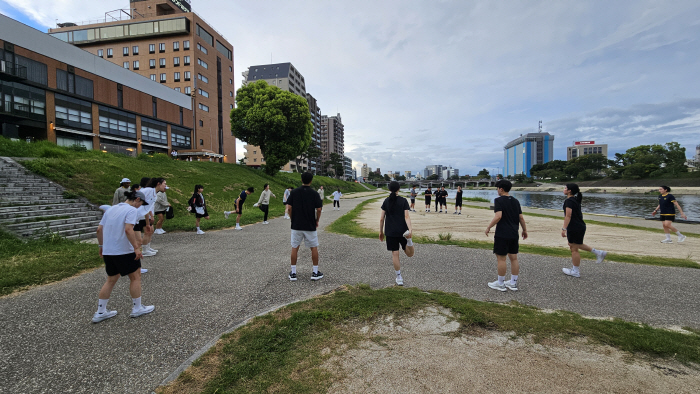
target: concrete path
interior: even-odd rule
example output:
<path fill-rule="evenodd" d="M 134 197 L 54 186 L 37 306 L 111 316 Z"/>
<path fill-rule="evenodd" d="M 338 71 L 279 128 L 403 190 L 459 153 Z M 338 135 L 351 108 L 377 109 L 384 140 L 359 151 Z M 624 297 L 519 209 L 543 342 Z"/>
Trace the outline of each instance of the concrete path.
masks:
<path fill-rule="evenodd" d="M 219 335 L 252 316 L 279 306 L 326 292 L 345 284 L 367 283 L 374 288 L 393 286 L 394 278 L 390 255 L 379 241 L 320 232 L 321 270 L 326 276 L 318 282 L 310 282 L 311 267 L 309 249 L 300 253 L 297 282 L 289 282 L 289 220 L 273 219 L 269 225 L 256 224 L 244 227 L 243 231 L 228 230 L 211 231 L 199 236 L 192 233 L 176 233 L 156 236 L 152 245 L 161 252 L 144 260 L 144 266 L 151 271 L 143 276 L 143 301 L 156 306 L 154 313 L 135 319 L 128 318 L 131 306 L 127 279 L 119 280 L 108 307 L 119 311 L 119 316 L 98 324 L 90 322 L 105 275 L 101 269 L 61 282 L 0 299 L 0 393 L 149 393 L 191 356 Z M 431 245 L 418 245 L 415 257 L 404 260 L 403 274 L 406 286 L 455 292 L 469 298 L 502 302 L 513 300 L 542 308 L 570 310 L 587 316 L 616 317 L 661 326 L 688 326 L 700 328 L 700 296 L 697 292 L 700 270 L 656 267 L 608 262 L 599 265 L 584 261 L 580 279 L 563 276 L 560 268 L 571 264 L 565 259 L 521 254 L 521 291 L 501 293 L 488 288 L 485 283 L 495 279 L 495 260 L 489 251 Z M 327 225 L 362 200 L 345 200 L 341 212 L 325 207 L 321 225 Z"/>

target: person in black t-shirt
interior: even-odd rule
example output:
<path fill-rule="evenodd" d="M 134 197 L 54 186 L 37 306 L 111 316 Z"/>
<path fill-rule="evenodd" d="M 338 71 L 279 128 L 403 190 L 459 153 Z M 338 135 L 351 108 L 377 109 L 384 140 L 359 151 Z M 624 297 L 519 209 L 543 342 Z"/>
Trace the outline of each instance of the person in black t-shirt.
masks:
<path fill-rule="evenodd" d="M 461 215 L 462 206 L 463 192 L 462 187 L 458 185 L 455 201 L 455 210 L 454 214 L 458 214 Z M 458 213 L 458 209 L 459 207 L 459 211 Z"/>
<path fill-rule="evenodd" d="M 310 280 L 318 280 L 323 278 L 323 274 L 318 270 L 319 258 L 317 229 L 322 212 L 323 202 L 318 193 L 311 188 L 310 185 L 313 179 L 313 174 L 306 172 L 301 175 L 303 186 L 293 190 L 287 199 L 287 211 L 291 219 L 291 270 L 288 276 L 290 281 L 297 281 L 296 267 L 298 251 L 302 241 L 311 249 L 313 265 L 313 272 Z"/>
<path fill-rule="evenodd" d="M 430 212 L 431 201 L 432 195 L 433 194 L 430 185 L 424 193 L 425 197 L 425 212 Z"/>
<path fill-rule="evenodd" d="M 442 212 L 444 206 L 444 211 L 447 215 L 447 199 L 448 193 L 442 185 L 440 192 L 441 196 L 440 201 L 440 212 Z"/>
<path fill-rule="evenodd" d="M 440 205 L 442 197 L 442 193 L 439 187 L 435 194 L 434 193 L 435 201 L 435 212 L 437 213 L 440 207 Z M 440 212 L 442 212 L 441 209 Z"/>
<path fill-rule="evenodd" d="M 567 238 L 568 243 L 572 254 L 572 268 L 563 268 L 562 271 L 567 275 L 575 277 L 580 277 L 580 255 L 579 250 L 589 251 L 596 255 L 596 262 L 600 263 L 604 260 L 607 253 L 606 251 L 598 250 L 587 245 L 583 244 L 586 227 L 583 217 L 581 207 L 582 196 L 578 185 L 573 183 L 565 185 L 564 193 L 567 197 L 564 203 L 563 207 L 565 215 L 565 220 L 562 229 L 561 236 Z"/>
<path fill-rule="evenodd" d="M 673 231 L 678 235 L 678 243 L 682 242 L 687 238 L 679 230 L 672 225 L 675 220 L 676 212 L 674 207 L 677 207 L 683 219 L 687 220 L 687 216 L 683 213 L 682 209 L 676 200 L 674 196 L 670 194 L 671 189 L 667 186 L 659 186 L 659 203 L 655 210 L 651 213 L 654 217 L 659 209 L 662 223 L 666 238 L 660 242 L 665 243 L 672 243 L 670 232 Z"/>
<path fill-rule="evenodd" d="M 236 221 L 236 225 L 235 230 L 242 230 L 240 225 L 240 221 L 242 214 L 243 209 L 243 205 L 248 195 L 252 194 L 254 191 L 254 187 L 249 187 L 248 189 L 241 192 L 239 196 L 235 201 L 235 212 L 237 215 Z M 224 212 L 226 219 L 230 215 L 231 211 L 226 211 Z"/>
<path fill-rule="evenodd" d="M 387 250 L 392 251 L 392 260 L 396 275 L 396 284 L 403 287 L 403 280 L 400 269 L 399 248 L 400 246 L 408 257 L 412 257 L 415 252 L 412 239 L 412 228 L 409 214 L 410 207 L 406 199 L 398 195 L 400 188 L 400 184 L 393 180 L 389 185 L 390 195 L 383 203 L 381 208 L 379 240 L 383 243 L 386 233 L 386 238 Z"/>
<path fill-rule="evenodd" d="M 495 199 L 494 204 L 495 215 L 489 224 L 485 232 L 487 236 L 494 225 L 496 226 L 493 251 L 497 258 L 497 265 L 498 277 L 497 281 L 487 283 L 489 287 L 501 291 L 505 291 L 509 289 L 514 291 L 518 290 L 519 263 L 517 255 L 519 251 L 518 236 L 519 225 L 523 229 L 522 234 L 523 240 L 527 239 L 527 231 L 525 222 L 519 201 L 508 194 L 513 185 L 510 181 L 504 180 L 499 180 L 496 184 L 497 190 L 499 197 Z M 510 259 L 511 265 L 511 280 L 506 283 L 505 278 L 507 270 L 506 256 Z"/>

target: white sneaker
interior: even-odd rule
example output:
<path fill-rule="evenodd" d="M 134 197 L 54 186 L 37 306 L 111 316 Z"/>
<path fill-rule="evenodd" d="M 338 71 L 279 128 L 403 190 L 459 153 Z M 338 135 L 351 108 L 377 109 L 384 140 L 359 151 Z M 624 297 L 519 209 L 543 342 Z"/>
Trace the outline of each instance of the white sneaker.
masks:
<path fill-rule="evenodd" d="M 672 243 L 672 240 L 670 239 L 665 239 L 660 242 L 662 243 Z"/>
<path fill-rule="evenodd" d="M 496 290 L 504 292 L 508 290 L 507 289 L 505 283 L 500 285 L 498 281 L 493 281 L 495 282 L 490 282 L 488 283 L 488 287 L 489 287 Z"/>
<path fill-rule="evenodd" d="M 157 253 L 150 250 L 145 250 L 142 252 L 142 256 L 145 257 L 149 257 L 157 255 L 155 254 Z"/>
<path fill-rule="evenodd" d="M 564 273 L 567 275 L 574 277 L 580 277 L 580 272 L 574 272 L 573 269 L 566 268 L 562 268 L 563 273 Z"/>
<path fill-rule="evenodd" d="M 150 247 L 148 247 L 148 251 L 155 253 L 158 253 L 158 250 L 154 249 Z"/>
<path fill-rule="evenodd" d="M 148 271 L 148 269 L 142 268 L 141 267 L 140 271 L 142 274 L 145 273 L 149 272 Z"/>
<path fill-rule="evenodd" d="M 680 243 L 683 242 L 686 238 L 686 236 L 681 234 L 681 235 L 678 236 L 678 241 L 676 242 Z"/>
<path fill-rule="evenodd" d="M 195 232 L 199 235 L 204 234 L 206 233 L 201 230 L 197 230 L 197 232 Z"/>
<path fill-rule="evenodd" d="M 597 256 L 596 263 L 602 263 L 607 255 L 607 252 L 605 251 L 598 251 Z"/>
<path fill-rule="evenodd" d="M 403 284 L 403 279 L 401 275 L 398 275 L 395 280 L 397 285 L 399 286 L 403 286 L 404 282 Z"/>
<path fill-rule="evenodd" d="M 160 229 L 157 229 L 153 232 L 156 234 L 165 234 L 166 232 L 164 230 Z"/>
<path fill-rule="evenodd" d="M 102 321 L 113 317 L 117 315 L 117 311 L 115 310 L 110 311 L 110 310 L 105 311 L 107 312 L 100 313 L 96 312 L 93 316 L 92 321 L 94 323 L 98 323 Z"/>
<path fill-rule="evenodd" d="M 263 224 L 266 225 L 270 223 L 268 221 L 264 221 Z"/>
<path fill-rule="evenodd" d="M 229 219 L 228 218 L 231 213 L 231 211 L 224 211 L 225 219 Z"/>
<path fill-rule="evenodd" d="M 505 281 L 504 283 L 505 287 L 513 291 L 517 291 L 518 290 L 517 283 L 512 283 L 512 281 Z"/>
<path fill-rule="evenodd" d="M 242 227 L 241 227 L 237 225 L 235 228 L 235 230 L 242 230 Z"/>
<path fill-rule="evenodd" d="M 143 306 L 143 304 L 140 308 L 136 309 L 132 309 L 131 315 L 129 316 L 133 318 L 137 317 L 150 313 L 154 310 L 154 306 L 153 305 L 149 306 Z"/>

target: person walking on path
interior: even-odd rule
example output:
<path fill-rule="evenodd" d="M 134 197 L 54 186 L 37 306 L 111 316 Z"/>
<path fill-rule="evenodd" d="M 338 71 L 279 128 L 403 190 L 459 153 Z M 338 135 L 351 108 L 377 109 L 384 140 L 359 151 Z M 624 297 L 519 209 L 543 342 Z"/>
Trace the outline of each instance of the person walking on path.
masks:
<path fill-rule="evenodd" d="M 250 186 L 247 190 L 243 190 L 238 197 L 235 202 L 235 206 L 236 210 L 235 212 L 237 215 L 236 221 L 236 225 L 235 230 L 242 230 L 242 227 L 240 227 L 240 220 L 242 215 L 243 209 L 243 205 L 248 195 L 254 193 L 254 188 Z M 230 211 L 226 211 L 224 212 L 226 219 L 232 212 Z"/>
<path fill-rule="evenodd" d="M 290 185 L 285 191 L 283 197 L 283 202 L 285 210 L 284 220 L 285 219 L 290 219 L 290 217 L 288 213 L 287 201 L 290 194 L 293 188 Z"/>
<path fill-rule="evenodd" d="M 442 185 L 440 192 L 441 197 L 440 200 L 440 212 L 442 212 L 444 206 L 444 211 L 446 215 L 448 213 L 447 208 L 447 199 L 448 193 Z"/>
<path fill-rule="evenodd" d="M 100 257 L 104 259 L 106 272 L 108 276 L 98 295 L 98 311 L 93 315 L 92 322 L 97 323 L 118 315 L 116 310 L 107 310 L 107 305 L 113 289 L 120 276 L 128 276 L 130 280 L 130 293 L 133 305 L 130 317 L 138 317 L 153 311 L 155 306 L 144 306 L 141 302 L 141 261 L 142 253 L 140 249 L 140 243 L 134 231 L 134 226 L 138 221 L 138 209 L 143 205 L 147 205 L 146 198 L 142 192 L 126 192 L 126 202 L 120 203 L 106 211 L 99 224 L 97 231 L 97 235 Z"/>
<path fill-rule="evenodd" d="M 518 241 L 519 235 L 519 226 L 522 226 L 522 234 L 523 240 L 527 239 L 527 231 L 525 222 L 519 201 L 508 194 L 513 185 L 510 181 L 504 180 L 499 180 L 496 184 L 496 186 L 499 197 L 494 200 L 494 209 L 495 215 L 486 229 L 485 234 L 488 236 L 492 227 L 496 226 L 493 251 L 497 259 L 497 281 L 489 282 L 488 286 L 493 289 L 501 291 L 505 291 L 509 289 L 514 291 L 518 290 L 519 263 L 518 259 L 519 245 Z M 505 279 L 507 268 L 506 256 L 510 259 L 511 267 L 511 280 L 506 282 Z"/>
<path fill-rule="evenodd" d="M 157 197 L 154 206 L 154 213 L 158 218 L 155 229 L 154 234 L 164 234 L 167 232 L 162 229 L 163 223 L 165 219 L 165 214 L 167 210 L 171 206 L 168 201 L 166 191 L 167 187 L 164 181 L 161 187 L 162 191 L 157 189 Z"/>
<path fill-rule="evenodd" d="M 205 234 L 200 227 L 200 219 L 203 218 L 209 220 L 209 216 L 206 207 L 206 203 L 203 194 L 203 189 L 204 189 L 202 185 L 195 185 L 193 194 L 189 201 L 189 205 L 188 210 L 194 211 L 196 219 L 196 232 L 198 235 Z"/>
<path fill-rule="evenodd" d="M 455 200 L 455 210 L 454 214 L 456 214 L 461 215 L 462 207 L 463 191 L 461 186 L 458 186 L 457 189 Z M 459 208 L 459 213 L 458 211 Z"/>
<path fill-rule="evenodd" d="M 318 248 L 319 244 L 317 230 L 322 212 L 322 202 L 318 193 L 313 190 L 310 186 L 313 179 L 313 174 L 306 172 L 301 177 L 303 186 L 293 190 L 290 194 L 287 200 L 287 209 L 291 218 L 291 270 L 288 276 L 290 281 L 297 281 L 297 276 L 296 267 L 298 254 L 298 250 L 303 239 L 306 246 L 311 249 L 313 268 L 313 272 L 311 276 L 311 280 L 318 280 L 323 278 L 323 274 L 318 270 L 319 258 Z"/>
<path fill-rule="evenodd" d="M 430 212 L 431 201 L 432 195 L 433 194 L 430 186 L 429 185 L 427 189 L 424 193 L 425 197 L 425 212 Z"/>
<path fill-rule="evenodd" d="M 319 195 L 322 201 L 325 202 L 325 192 L 324 187 L 325 186 L 321 185 L 318 190 Z M 323 209 L 322 210 L 323 212 Z"/>
<path fill-rule="evenodd" d="M 416 186 L 414 185 L 411 190 L 410 193 L 411 202 L 410 206 L 410 210 L 414 212 L 416 212 L 415 209 L 415 200 L 417 196 Z"/>
<path fill-rule="evenodd" d="M 406 199 L 398 195 L 400 188 L 400 184 L 393 180 L 389 185 L 390 194 L 383 203 L 381 209 L 379 239 L 383 243 L 386 233 L 386 240 L 387 250 L 392 253 L 392 261 L 396 276 L 395 281 L 397 285 L 403 286 L 403 279 L 400 269 L 400 257 L 399 246 L 403 249 L 407 257 L 412 257 L 415 251 L 412 239 L 412 227 L 409 213 L 410 207 Z"/>
<path fill-rule="evenodd" d="M 660 242 L 665 243 L 672 243 L 671 236 L 671 230 L 677 234 L 679 243 L 683 242 L 686 238 L 678 229 L 673 226 L 673 222 L 675 221 L 676 213 L 676 207 L 683 219 L 687 220 L 687 216 L 683 212 L 681 207 L 673 195 L 670 194 L 671 188 L 667 186 L 659 186 L 659 192 L 660 194 L 658 198 L 659 203 L 655 210 L 651 213 L 654 217 L 659 209 L 662 223 L 666 238 Z"/>
<path fill-rule="evenodd" d="M 142 187 L 141 191 L 146 197 L 147 207 L 142 206 L 140 210 L 145 212 L 145 216 L 151 217 L 150 219 L 146 219 L 148 226 L 144 226 L 144 230 L 150 229 L 149 231 L 145 231 L 142 244 L 143 248 L 144 256 L 155 256 L 158 251 L 151 247 L 151 242 L 154 232 L 155 216 L 154 209 L 157 198 L 157 192 L 165 192 L 166 182 L 164 178 L 143 178 L 141 182 Z M 148 179 L 148 181 L 144 183 L 144 179 Z"/>
<path fill-rule="evenodd" d="M 269 184 L 265 184 L 264 189 L 261 193 L 260 197 L 258 201 L 254 206 L 255 207 L 259 206 L 260 210 L 264 212 L 264 219 L 263 224 L 269 224 L 268 220 L 267 222 L 269 212 L 270 196 L 276 198 L 276 196 L 271 192 L 269 188 Z"/>
<path fill-rule="evenodd" d="M 339 201 L 342 196 L 342 194 L 339 187 L 338 187 L 336 191 L 332 193 L 333 199 L 333 206 L 335 211 L 337 205 L 337 210 L 340 210 L 340 201 Z"/>
<path fill-rule="evenodd" d="M 131 182 L 128 178 L 123 178 L 120 183 L 120 187 L 115 190 L 112 203 L 111 205 L 114 206 L 126 201 L 125 193 L 129 191 L 130 186 Z"/>
<path fill-rule="evenodd" d="M 567 238 L 568 243 L 572 254 L 572 268 L 563 268 L 562 271 L 567 275 L 575 277 L 580 277 L 580 255 L 579 250 L 589 251 L 596 255 L 596 263 L 600 263 L 605 259 L 607 252 L 593 248 L 583 243 L 586 230 L 586 226 L 583 217 L 581 209 L 582 196 L 578 184 L 567 184 L 564 188 L 564 193 L 567 197 L 563 205 L 565 216 L 564 224 L 561 232 L 561 236 Z"/>

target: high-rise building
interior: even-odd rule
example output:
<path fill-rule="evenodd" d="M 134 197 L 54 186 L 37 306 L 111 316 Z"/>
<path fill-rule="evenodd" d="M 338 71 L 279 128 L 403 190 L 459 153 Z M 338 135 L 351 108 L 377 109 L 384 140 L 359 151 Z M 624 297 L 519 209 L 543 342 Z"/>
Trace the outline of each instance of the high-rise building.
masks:
<path fill-rule="evenodd" d="M 0 129 L 5 137 L 26 140 L 47 140 L 62 146 L 82 145 L 86 148 L 135 156 L 140 153 L 158 152 L 167 154 L 172 148 L 181 152 L 191 150 L 193 121 L 190 98 L 166 87 L 0 14 Z"/>
<path fill-rule="evenodd" d="M 306 96 L 311 116 L 311 120 L 313 127 L 312 146 L 320 150 L 321 148 L 321 110 L 318 106 L 317 101 L 309 92 Z M 321 166 L 322 154 L 321 156 L 308 158 L 308 169 L 314 174 L 321 174 Z"/>
<path fill-rule="evenodd" d="M 344 157 L 344 126 L 339 112 L 336 116 L 321 115 L 321 149 L 323 153 L 323 161 L 328 162 L 330 158 L 330 153 L 337 153 L 341 158 Z"/>
<path fill-rule="evenodd" d="M 567 147 L 567 160 L 571 160 L 583 156 L 593 154 L 603 154 L 607 159 L 608 153 L 608 144 L 595 144 L 595 141 L 575 141 L 573 146 Z"/>
<path fill-rule="evenodd" d="M 361 168 L 361 177 L 366 178 L 370 177 L 369 176 L 369 173 L 373 171 L 370 169 L 372 168 L 368 167 L 367 163 L 364 163 Z"/>
<path fill-rule="evenodd" d="M 219 33 L 192 10 L 188 0 L 130 0 L 129 9 L 108 12 L 105 16 L 104 22 L 79 25 L 70 22 L 58 24 L 58 28 L 50 29 L 49 34 L 60 39 L 181 93 L 189 95 L 194 111 L 195 135 L 191 149 L 181 152 L 196 159 L 214 157 L 225 162 L 235 163 L 236 151 L 235 137 L 231 133 L 229 112 L 235 105 L 233 75 L 233 46 Z"/>
<path fill-rule="evenodd" d="M 504 176 L 512 176 L 520 174 L 524 174 L 529 177 L 531 167 L 536 164 L 543 164 L 552 161 L 553 157 L 553 146 L 554 136 L 546 132 L 541 132 L 537 133 L 530 133 L 521 136 L 513 140 L 504 146 L 504 161 L 505 167 Z"/>
<path fill-rule="evenodd" d="M 411 178 L 412 176 L 412 175 L 411 171 L 406 171 L 404 172 L 404 176 L 405 176 L 407 180 Z"/>
<path fill-rule="evenodd" d="M 354 180 L 353 174 L 352 159 L 346 156 L 344 156 L 344 179 L 347 180 Z"/>
<path fill-rule="evenodd" d="M 441 177 L 444 166 L 440 165 L 431 165 L 426 167 L 424 171 L 424 177 L 427 178 L 432 175 L 436 174 L 439 177 Z"/>
<path fill-rule="evenodd" d="M 445 179 L 449 179 L 454 176 L 459 176 L 459 170 L 449 166 L 447 167 L 443 167 L 442 172 L 442 178 Z"/>

